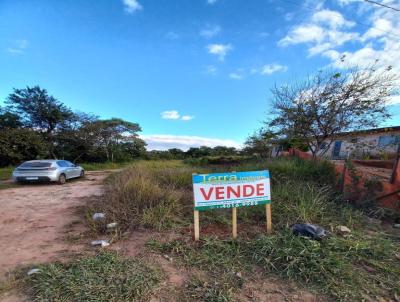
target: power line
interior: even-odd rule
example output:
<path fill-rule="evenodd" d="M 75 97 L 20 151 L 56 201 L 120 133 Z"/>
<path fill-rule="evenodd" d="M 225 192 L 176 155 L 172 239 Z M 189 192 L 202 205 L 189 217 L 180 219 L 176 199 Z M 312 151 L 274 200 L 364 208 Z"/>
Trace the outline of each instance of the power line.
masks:
<path fill-rule="evenodd" d="M 400 35 L 375 27 L 376 26 L 366 24 L 354 19 L 353 21 L 356 23 L 369 29 L 373 29 L 387 34 L 397 38 L 400 38 Z M 309 6 L 302 4 L 289 0 L 280 0 L 303 8 L 304 8 L 314 12 L 316 12 L 318 11 Z M 368 0 L 363 0 L 366 1 Z"/>
<path fill-rule="evenodd" d="M 375 1 L 369 0 L 363 0 L 366 2 L 377 5 L 383 7 L 391 9 L 395 11 L 400 12 L 400 9 L 387 5 L 383 4 L 384 3 L 379 3 Z"/>

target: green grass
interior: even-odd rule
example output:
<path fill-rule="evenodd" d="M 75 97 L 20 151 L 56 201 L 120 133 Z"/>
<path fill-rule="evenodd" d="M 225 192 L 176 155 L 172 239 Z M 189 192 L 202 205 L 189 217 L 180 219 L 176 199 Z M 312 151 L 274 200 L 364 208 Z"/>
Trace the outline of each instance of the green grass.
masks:
<path fill-rule="evenodd" d="M 123 230 L 144 226 L 157 229 L 170 229 L 174 227 L 186 227 L 190 225 L 193 207 L 192 184 L 192 173 L 205 173 L 225 171 L 243 171 L 269 169 L 272 175 L 272 195 L 276 204 L 283 205 L 275 209 L 279 212 L 291 210 L 285 214 L 286 218 L 282 216 L 276 219 L 278 226 L 299 221 L 310 222 L 318 222 L 324 218 L 322 213 L 327 206 L 326 202 L 330 202 L 331 190 L 332 186 L 326 185 L 333 182 L 333 168 L 329 163 L 323 162 L 315 163 L 293 159 L 277 159 L 261 162 L 248 162 L 227 166 L 216 165 L 200 167 L 186 164 L 181 161 L 137 161 L 124 170 L 109 177 L 105 187 L 105 202 L 99 202 L 93 205 L 89 212 L 99 211 L 106 212 L 110 221 L 117 221 Z M 264 220 L 262 211 L 258 208 L 242 208 L 239 217 L 240 221 L 260 222 Z M 203 221 L 207 223 L 224 222 L 228 219 L 227 211 L 213 211 L 202 214 Z M 291 198 L 292 202 L 288 205 L 286 198 Z"/>
<path fill-rule="evenodd" d="M 120 163 L 112 162 L 107 162 L 103 163 L 79 163 L 79 165 L 83 167 L 86 171 L 108 170 L 120 169 L 123 168 L 127 167 L 133 163 L 131 162 L 124 162 Z"/>
<path fill-rule="evenodd" d="M 187 241 L 177 240 L 169 242 L 150 241 L 148 245 L 151 249 L 160 253 L 169 255 L 189 269 L 200 269 L 208 273 L 208 282 L 200 282 L 195 275 L 194 280 L 189 286 L 189 295 L 201 295 L 206 301 L 205 297 L 213 297 L 207 301 L 234 301 L 234 293 L 239 291 L 243 283 L 242 279 L 238 277 L 238 272 L 244 272 L 244 277 L 249 278 L 252 273 L 252 268 L 256 266 L 262 268 L 266 277 L 272 274 L 277 275 L 284 279 L 296 282 L 308 290 L 315 291 L 331 297 L 336 301 L 359 301 L 368 297 L 372 300 L 377 300 L 381 297 L 393 299 L 400 294 L 400 286 L 399 282 L 400 266 L 396 257 L 400 253 L 400 249 L 397 244 L 381 234 L 367 236 L 363 233 L 357 232 L 346 238 L 335 235 L 326 240 L 319 242 L 292 235 L 289 231 L 285 230 L 269 236 L 263 235 L 253 240 L 240 240 L 236 242 L 214 238 L 206 238 L 197 244 Z"/>
<path fill-rule="evenodd" d="M 27 277 L 26 280 L 28 292 L 34 301 L 148 301 L 151 294 L 156 288 L 161 280 L 161 272 L 141 260 L 133 259 L 123 258 L 114 253 L 108 252 L 103 252 L 96 256 L 85 257 L 66 264 L 56 263 L 43 265 L 39 266 L 40 272 Z"/>
<path fill-rule="evenodd" d="M 261 268 L 267 276 L 272 274 L 294 282 L 310 290 L 315 291 L 340 301 L 376 300 L 382 297 L 393 299 L 400 294 L 398 282 L 400 272 L 398 244 L 383 233 L 372 233 L 366 229 L 362 213 L 341 202 L 341 196 L 335 189 L 335 179 L 332 164 L 323 161 L 316 162 L 287 158 L 282 158 L 259 162 L 245 162 L 240 164 L 199 166 L 178 161 L 140 161 L 121 171 L 110 176 L 106 181 L 105 200 L 92 205 L 88 212 L 100 211 L 105 212 L 108 220 L 118 222 L 121 232 L 140 226 L 159 230 L 169 229 L 186 234 L 188 240 L 177 240 L 169 242 L 150 241 L 148 246 L 153 250 L 162 254 L 168 254 L 192 272 L 184 292 L 188 300 L 213 301 L 232 301 L 240 290 L 245 279 L 249 279 L 255 266 Z M 236 242 L 203 234 L 201 243 L 190 242 L 188 230 L 192 225 L 193 203 L 191 173 L 207 173 L 223 171 L 247 171 L 269 169 L 272 177 L 272 216 L 275 233 L 269 236 L 264 236 L 265 212 L 262 206 L 238 209 L 239 231 L 240 240 Z M 328 238 L 321 242 L 293 236 L 289 230 L 290 224 L 305 222 L 317 224 L 334 233 Z M 218 229 L 222 224 L 229 234 L 230 211 L 216 210 L 201 213 L 201 228 Z M 338 225 L 345 225 L 353 230 L 350 236 L 342 237 L 333 232 Z M 238 272 L 243 272 L 244 277 L 238 277 Z M 244 232 L 246 226 L 250 231 Z"/>
<path fill-rule="evenodd" d="M 12 172 L 14 168 L 12 167 L 3 167 L 5 168 L 0 168 L 0 181 L 3 180 L 9 180 L 11 177 Z"/>

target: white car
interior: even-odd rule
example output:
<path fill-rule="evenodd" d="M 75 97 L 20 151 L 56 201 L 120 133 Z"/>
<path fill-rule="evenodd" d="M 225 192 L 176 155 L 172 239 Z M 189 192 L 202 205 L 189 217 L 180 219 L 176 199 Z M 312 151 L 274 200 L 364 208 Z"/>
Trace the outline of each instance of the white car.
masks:
<path fill-rule="evenodd" d="M 12 176 L 14 181 L 19 182 L 37 182 L 42 181 L 57 182 L 60 184 L 64 184 L 67 179 L 75 178 L 79 177 L 83 177 L 85 172 L 83 168 L 65 160 L 31 160 L 23 163 L 14 170 Z"/>

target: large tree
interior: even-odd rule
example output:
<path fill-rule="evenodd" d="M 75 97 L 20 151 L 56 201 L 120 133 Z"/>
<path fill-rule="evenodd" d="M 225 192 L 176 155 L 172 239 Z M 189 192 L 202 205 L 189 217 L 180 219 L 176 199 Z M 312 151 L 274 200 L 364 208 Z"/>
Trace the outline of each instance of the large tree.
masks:
<path fill-rule="evenodd" d="M 356 68 L 344 71 L 322 71 L 310 76 L 305 80 L 293 84 L 276 87 L 272 90 L 273 98 L 272 105 L 274 118 L 268 122 L 270 129 L 274 129 L 278 135 L 306 143 L 314 156 L 323 155 L 340 132 L 355 130 L 378 126 L 382 121 L 390 116 L 386 108 L 387 104 L 395 90 L 398 77 L 391 72 L 391 67 L 384 69 L 376 69 L 374 65 L 363 69 Z M 324 142 L 328 145 L 321 151 L 321 147 Z"/>
<path fill-rule="evenodd" d="M 69 108 L 52 96 L 48 94 L 47 90 L 43 89 L 38 86 L 28 87 L 21 89 L 15 89 L 8 97 L 6 101 L 9 111 L 14 114 L 19 116 L 21 121 L 25 127 L 29 127 L 42 134 L 44 138 L 48 143 L 49 152 L 51 156 L 56 157 L 54 150 L 55 135 L 57 131 L 66 126 L 75 119 L 75 115 Z"/>
<path fill-rule="evenodd" d="M 106 153 L 106 159 L 109 161 L 114 161 L 116 153 L 120 150 L 121 145 L 127 143 L 132 143 L 134 144 L 129 146 L 130 152 L 137 147 L 140 149 L 140 145 L 145 145 L 143 141 L 138 136 L 138 134 L 141 130 L 140 126 L 136 123 L 131 122 L 116 118 L 104 120 L 98 120 L 85 124 L 82 129 L 85 133 L 95 139 L 94 145 Z M 128 145 L 125 145 L 126 148 Z"/>

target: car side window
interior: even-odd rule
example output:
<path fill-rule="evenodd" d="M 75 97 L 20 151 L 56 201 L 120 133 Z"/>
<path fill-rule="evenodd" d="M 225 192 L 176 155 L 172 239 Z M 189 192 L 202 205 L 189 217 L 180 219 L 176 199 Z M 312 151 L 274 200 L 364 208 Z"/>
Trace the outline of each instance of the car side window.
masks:
<path fill-rule="evenodd" d="M 69 161 L 65 161 L 65 163 L 66 163 L 68 167 L 74 167 L 74 164 Z"/>
<path fill-rule="evenodd" d="M 65 163 L 63 162 L 65 161 L 57 161 L 58 166 L 62 167 L 66 167 Z"/>

